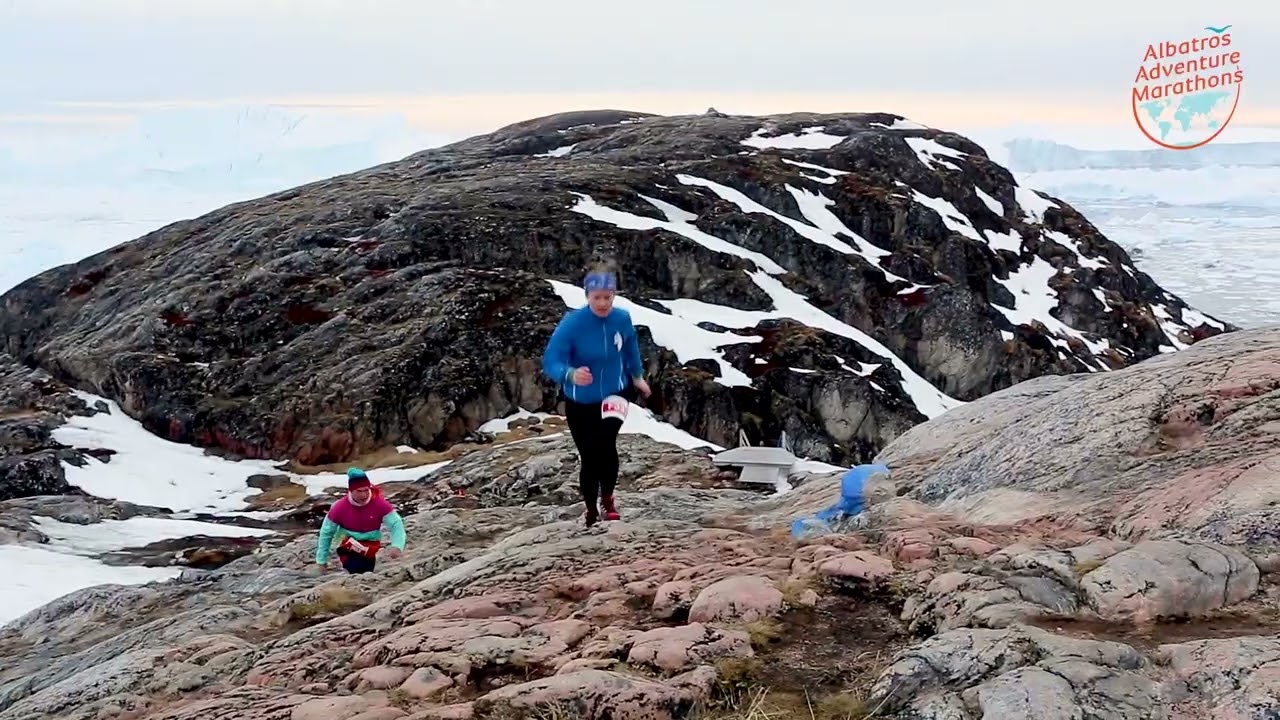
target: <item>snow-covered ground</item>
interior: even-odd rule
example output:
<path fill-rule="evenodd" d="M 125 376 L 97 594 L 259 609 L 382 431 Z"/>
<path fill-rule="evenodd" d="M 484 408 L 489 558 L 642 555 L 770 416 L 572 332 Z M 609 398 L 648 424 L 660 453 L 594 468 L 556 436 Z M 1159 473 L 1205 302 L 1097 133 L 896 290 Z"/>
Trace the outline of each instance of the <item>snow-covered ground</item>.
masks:
<path fill-rule="evenodd" d="M 36 516 L 33 527 L 51 540 L 46 544 L 0 545 L 0 564 L 18 581 L 0 585 L 0 625 L 68 592 L 102 583 L 136 584 L 176 577 L 182 568 L 150 568 L 109 566 L 95 558 L 101 554 L 166 540 L 201 535 L 215 537 L 252 537 L 270 534 L 267 530 L 193 520 L 192 514 L 266 519 L 279 513 L 244 510 L 246 500 L 261 491 L 246 485 L 249 477 L 256 474 L 286 475 L 313 495 L 346 484 L 344 473 L 299 474 L 280 471 L 270 461 L 231 461 L 203 454 L 201 449 L 165 440 L 145 430 L 141 424 L 125 415 L 116 403 L 87 393 L 79 393 L 91 406 L 98 401 L 105 402 L 110 412 L 75 418 L 53 432 L 56 440 L 74 447 L 111 449 L 116 452 L 105 462 L 90 458 L 83 469 L 63 463 L 69 484 L 98 497 L 171 509 L 171 517 L 137 517 L 124 520 L 109 520 L 82 526 Z M 419 479 L 448 464 L 444 462 L 420 466 L 370 469 L 366 472 L 375 484 Z"/>
<path fill-rule="evenodd" d="M 35 517 L 34 528 L 51 539 L 47 544 L 0 545 L 0 562 L 18 581 L 0 587 L 0 625 L 68 592 L 102 583 L 137 584 L 177 577 L 182 568 L 150 568 L 109 566 L 96 559 L 97 555 L 160 541 L 198 535 L 217 537 L 250 537 L 266 535 L 272 531 L 189 519 L 195 513 L 226 517 L 269 517 L 277 513 L 244 511 L 246 500 L 262 491 L 247 486 L 248 477 L 257 474 L 286 475 L 313 495 L 346 484 L 344 473 L 297 474 L 277 469 L 272 462 L 255 460 L 232 461 L 204 454 L 201 449 L 161 439 L 124 414 L 115 402 L 87 393 L 78 393 L 91 405 L 103 401 L 110 412 L 75 418 L 54 432 L 55 439 L 73 447 L 110 449 L 116 452 L 105 462 L 89 458 L 85 468 L 64 464 L 68 483 L 98 497 L 167 508 L 175 512 L 171 517 L 139 517 L 80 526 L 45 517 Z M 722 449 L 659 420 L 648 409 L 633 405 L 621 432 L 641 434 L 685 448 Z M 428 465 L 368 469 L 366 473 L 375 484 L 418 480 L 447 465 L 447 461 Z M 514 420 L 535 416 L 526 410 L 486 423 L 480 429 L 498 434 L 508 431 Z"/>
<path fill-rule="evenodd" d="M 0 292 L 45 269 L 90 255 L 176 220 L 193 217 L 226 204 L 387 161 L 455 139 L 414 133 L 396 118 L 372 118 L 314 111 L 230 107 L 157 111 L 125 125 L 97 126 L 90 122 L 42 126 L 3 125 L 0 138 Z M 1193 305 L 1245 327 L 1280 321 L 1280 297 L 1272 291 L 1280 279 L 1280 165 L 1267 160 L 1280 145 L 1253 152 L 1218 150 L 1171 170 L 1139 155 L 1084 155 L 1037 143 L 1002 144 L 1011 138 L 1054 138 L 1075 148 L 1149 150 L 1145 144 L 1074 139 L 1070 132 L 1015 129 L 986 134 L 959 128 L 1012 168 L 1021 186 L 1018 202 L 1025 212 L 1036 213 L 1037 198 L 1024 190 L 1038 188 L 1076 204 L 1106 235 L 1135 251 L 1136 266 Z M 251 474 L 279 472 L 268 462 L 227 462 L 150 435 L 109 402 L 112 414 L 78 419 L 56 432 L 62 443 L 117 450 L 111 461 L 68 470 L 68 480 L 97 496 L 171 508 L 175 516 L 106 522 L 84 527 L 38 518 L 37 527 L 52 539 L 48 546 L 0 545 L 0 562 L 16 580 L 0 588 L 0 623 L 64 594 L 97 583 L 141 583 L 175 576 L 178 568 L 107 567 L 92 556 L 125 547 L 198 534 L 239 533 L 245 537 L 262 531 L 190 520 L 194 513 L 267 517 L 272 513 L 245 511 L 245 499 L 258 492 L 244 483 Z M 896 366 L 901 362 L 863 335 L 819 311 L 775 280 L 776 262 L 693 228 L 689 213 L 654 199 L 666 222 L 613 210 L 584 195 L 575 209 L 598 220 L 636 229 L 661 225 L 717 252 L 735 253 L 757 264 L 750 278 L 775 300 L 774 312 L 747 312 L 686 299 L 665 301 L 670 316 L 619 301 L 683 360 L 700 357 L 722 360 L 715 346 L 750 339 L 701 329 L 695 323 L 707 321 L 729 328 L 749 327 L 765 317 L 793 317 L 860 342 Z M 687 176 L 679 179 L 738 204 L 745 211 L 772 215 L 812 241 L 875 261 L 883 253 L 842 225 L 819 193 L 792 188 L 803 218 L 784 218 L 714 181 Z M 720 448 L 657 420 L 646 409 L 635 407 L 622 429 L 688 448 Z M 1003 311 L 1043 315 L 1037 266 L 1010 279 L 1020 307 Z M 910 393 L 924 412 L 935 415 L 956 402 L 901 365 Z M 784 139 L 755 136 L 743 143 L 746 151 L 765 146 L 829 147 L 835 137 L 814 129 Z M 922 163 L 944 165 L 963 161 L 956 152 L 923 140 L 911 143 Z M 371 470 L 374 482 L 418 478 L 433 467 Z M 794 161 L 798 174 L 829 185 L 842 171 Z M 959 232 L 966 232 L 964 217 L 905 186 Z M 292 476 L 312 493 L 344 482 L 342 475 Z M 1230 130 L 1217 142 L 1280 142 L 1280 134 L 1248 136 Z M 581 291 L 551 281 L 569 307 L 581 301 Z M 834 468 L 802 459 L 793 470 L 826 471 Z M 484 430 L 503 433 L 515 417 L 488 423 Z M 745 379 L 722 363 L 727 385 Z M 854 372 L 871 374 L 877 365 L 863 363 Z M 993 245 L 1019 239 L 987 236 Z"/>
<path fill-rule="evenodd" d="M 82 526 L 36 516 L 33 527 L 51 539 L 47 544 L 0 545 L 0 562 L 18 581 L 0 587 L 0 625 L 66 593 L 101 583 L 137 584 L 177 577 L 182 568 L 149 568 L 109 566 L 94 558 L 101 554 L 165 540 L 200 535 L 215 537 L 254 537 L 272 533 L 267 530 L 187 519 L 194 513 L 228 517 L 269 517 L 275 513 L 244 511 L 246 499 L 262 491 L 247 486 L 248 477 L 262 473 L 288 476 L 314 494 L 346 484 L 344 473 L 297 474 L 279 470 L 270 461 L 232 461 L 203 454 L 201 449 L 165 440 L 145 430 L 141 424 L 125 415 L 116 403 L 87 393 L 79 393 L 88 403 L 105 402 L 110 412 L 75 419 L 55 431 L 56 440 L 78 448 L 104 448 L 116 451 L 106 463 L 90 458 L 84 469 L 64 464 L 68 483 L 98 497 L 172 509 L 172 517 L 137 517 Z M 641 434 L 685 448 L 723 449 L 660 421 L 647 409 L 633 405 L 621 432 Z M 366 471 L 374 484 L 418 480 L 447 465 L 448 461 L 414 467 L 375 468 Z M 508 432 L 513 421 L 536 415 L 523 409 L 510 417 L 489 421 L 480 429 L 497 434 Z"/>
<path fill-rule="evenodd" d="M 227 514 L 244 509 L 246 500 L 262 491 L 246 485 L 247 477 L 256 474 L 288 475 L 292 481 L 304 485 L 310 494 L 319 494 L 327 488 L 345 486 L 346 479 L 343 473 L 296 474 L 278 470 L 275 462 L 263 460 L 231 461 L 205 454 L 201 448 L 167 441 L 154 435 L 126 415 L 115 402 L 87 393 L 77 392 L 87 403 L 105 402 L 110 412 L 87 417 L 77 416 L 53 432 L 54 439 L 72 447 L 112 449 L 116 453 L 106 462 L 90 459 L 84 468 L 66 465 L 66 476 L 69 483 L 97 497 L 166 508 L 176 513 Z M 433 465 L 368 470 L 372 482 L 412 481 L 448 464 L 444 462 Z"/>
<path fill-rule="evenodd" d="M 0 627 L 39 607 L 64 595 L 85 588 L 104 584 L 137 585 L 174 578 L 180 574 L 181 568 L 155 568 L 107 565 L 95 559 L 36 545 L 10 545 L 0 545 L 0 567 L 4 567 L 8 576 L 5 583 L 0 584 Z M 168 539 L 163 537 L 154 540 Z"/>

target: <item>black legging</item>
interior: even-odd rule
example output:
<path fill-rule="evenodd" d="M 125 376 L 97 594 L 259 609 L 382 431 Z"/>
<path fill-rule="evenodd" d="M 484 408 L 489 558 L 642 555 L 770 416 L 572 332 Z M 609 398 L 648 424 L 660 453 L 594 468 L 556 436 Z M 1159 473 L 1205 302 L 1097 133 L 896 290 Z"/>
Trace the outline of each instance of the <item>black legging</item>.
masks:
<path fill-rule="evenodd" d="M 594 514 L 597 510 L 599 498 L 613 495 L 616 485 L 619 468 L 616 440 L 622 424 L 619 420 L 601 418 L 601 403 L 579 403 L 566 399 L 566 421 L 580 457 L 580 469 L 579 484 L 581 494 L 589 514 Z M 635 400 L 636 394 L 632 386 L 617 394 L 631 402 Z"/>

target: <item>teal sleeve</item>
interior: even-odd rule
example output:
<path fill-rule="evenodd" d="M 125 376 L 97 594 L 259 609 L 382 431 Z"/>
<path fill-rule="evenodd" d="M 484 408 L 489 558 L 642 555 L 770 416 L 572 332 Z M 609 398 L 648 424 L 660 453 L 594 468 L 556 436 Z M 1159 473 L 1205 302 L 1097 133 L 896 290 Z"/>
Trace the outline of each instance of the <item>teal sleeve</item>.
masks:
<path fill-rule="evenodd" d="M 383 525 L 387 527 L 390 533 L 392 546 L 398 549 L 403 550 L 406 544 L 406 535 L 403 521 L 398 512 L 393 510 L 382 518 Z"/>
<path fill-rule="evenodd" d="M 315 560 L 317 564 L 324 564 L 328 562 L 332 540 L 338 528 L 337 524 L 326 516 L 322 524 L 319 535 L 315 556 Z"/>

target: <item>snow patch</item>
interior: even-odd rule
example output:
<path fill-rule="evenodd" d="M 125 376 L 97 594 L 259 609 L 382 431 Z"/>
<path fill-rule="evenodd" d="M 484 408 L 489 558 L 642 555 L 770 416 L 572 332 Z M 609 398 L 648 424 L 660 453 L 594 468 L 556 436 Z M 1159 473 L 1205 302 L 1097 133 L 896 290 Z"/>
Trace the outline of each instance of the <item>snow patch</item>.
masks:
<path fill-rule="evenodd" d="M 309 494 L 318 494 L 330 487 L 346 487 L 345 473 L 296 474 L 284 471 L 268 460 L 229 460 L 205 454 L 202 448 L 168 441 L 153 434 L 127 415 L 114 401 L 80 391 L 74 392 L 90 406 L 104 402 L 110 412 L 89 416 L 71 416 L 64 425 L 52 431 L 54 439 L 68 446 L 87 449 L 107 449 L 115 451 L 105 462 L 89 456 L 83 468 L 63 462 L 67 482 L 93 496 L 164 508 L 176 513 L 197 512 L 216 514 L 243 510 L 247 499 L 262 492 L 247 485 L 247 479 L 254 474 L 288 475 L 291 481 L 305 486 Z M 366 471 L 373 483 L 414 481 L 446 465 L 448 461 L 429 466 L 380 468 Z"/>
<path fill-rule="evenodd" d="M 929 126 L 903 118 L 896 118 L 891 125 L 874 122 L 868 125 L 890 130 L 931 130 Z"/>
<path fill-rule="evenodd" d="M 992 303 L 1011 323 L 1018 325 L 1039 322 L 1049 331 L 1048 339 L 1057 347 L 1070 351 L 1070 346 L 1064 338 L 1075 338 L 1083 342 L 1093 354 L 1099 355 L 1110 347 L 1108 340 L 1094 341 L 1085 337 L 1083 333 L 1067 325 L 1049 312 L 1058 305 L 1058 295 L 1049 285 L 1049 281 L 1058 273 L 1054 267 L 1036 255 L 1030 264 L 1011 273 L 1007 280 L 996 279 L 1014 295 L 1016 308 L 1011 309 Z M 1092 365 L 1089 370 L 1097 370 Z"/>
<path fill-rule="evenodd" d="M 273 530 L 191 520 L 157 517 L 136 517 L 123 520 L 106 519 L 87 525 L 62 522 L 50 517 L 33 516 L 32 525 L 51 540 L 47 547 L 78 555 L 95 556 L 124 549 L 140 547 L 160 541 L 199 536 L 234 538 L 260 537 L 275 534 Z"/>
<path fill-rule="evenodd" d="M 802 213 L 812 225 L 791 218 L 764 207 L 737 190 L 703 178 L 682 174 L 676 177 L 682 184 L 708 188 L 722 199 L 734 203 L 745 213 L 766 215 L 787 225 L 804 238 L 846 254 L 862 256 L 892 280 L 905 280 L 879 267 L 878 258 L 891 254 L 875 246 L 848 228 L 828 208 L 835 203 L 825 196 L 786 185 Z M 836 238 L 836 234 L 844 235 L 859 244 L 857 249 Z"/>
<path fill-rule="evenodd" d="M 577 145 L 577 143 L 561 146 L 549 151 L 535 155 L 537 157 L 557 158 L 569 155 Z"/>
<path fill-rule="evenodd" d="M 816 170 L 835 177 L 851 174 L 849 172 L 802 161 L 798 161 L 786 158 L 781 158 L 782 162 L 807 169 Z"/>
<path fill-rule="evenodd" d="M 1204 324 L 1222 331 L 1226 330 L 1225 324 L 1215 320 L 1200 312 L 1192 308 L 1188 307 L 1182 310 L 1182 315 L 1187 324 L 1188 329 Z"/>
<path fill-rule="evenodd" d="M 786 270 L 763 254 L 748 250 L 702 231 L 689 223 L 697 217 L 666 202 L 644 196 L 640 196 L 665 214 L 668 220 L 663 221 L 605 207 L 589 196 L 581 193 L 574 193 L 578 200 L 571 210 L 601 222 L 605 222 L 621 229 L 642 230 L 664 229 L 686 238 L 712 251 L 732 255 L 749 260 L 765 271 L 774 274 L 781 274 Z"/>
<path fill-rule="evenodd" d="M 672 444 L 687 450 L 702 448 L 708 448 L 714 451 L 720 451 L 725 448 L 697 437 L 657 418 L 649 409 L 633 404 L 622 426 L 620 433 L 645 435 L 656 441 Z"/>
<path fill-rule="evenodd" d="M 904 378 L 905 389 L 922 413 L 929 417 L 934 417 L 951 408 L 965 404 L 943 394 L 915 372 L 887 348 L 872 338 L 809 304 L 804 297 L 782 285 L 777 279 L 760 272 L 748 273 L 754 283 L 770 296 L 775 308 L 769 311 L 749 311 L 715 305 L 692 299 L 681 299 L 657 301 L 692 327 L 697 322 L 710 322 L 724 327 L 738 329 L 754 327 L 765 320 L 790 319 L 858 342 L 872 352 L 888 359 Z M 859 362 L 859 370 L 848 369 L 852 372 L 865 377 L 875 371 L 880 365 Z M 583 294 L 575 288 L 577 297 Z"/>
<path fill-rule="evenodd" d="M 950 202 L 941 198 L 933 198 L 899 182 L 898 184 L 909 189 L 914 201 L 929 208 L 939 215 L 947 228 L 957 233 L 981 242 L 987 242 L 968 218 Z"/>
<path fill-rule="evenodd" d="M 802 177 L 824 184 L 835 184 L 837 177 L 849 174 L 847 171 L 843 171 L 805 162 L 782 158 L 782 162 L 790 164 L 799 167 L 819 171 L 825 173 L 827 177 L 820 177 L 806 173 L 800 173 Z"/>
<path fill-rule="evenodd" d="M 929 208 L 938 214 L 947 228 L 966 237 L 986 243 L 994 250 L 1007 250 L 1016 254 L 1020 253 L 1023 239 L 1016 231 L 979 231 L 970 219 L 950 202 L 942 198 L 933 198 L 899 181 L 894 181 L 898 185 L 911 191 L 913 201 Z"/>
<path fill-rule="evenodd" d="M 641 195 L 642 199 L 649 203 L 662 212 L 669 222 L 684 224 L 688 224 L 697 220 L 698 216 L 695 214 L 684 210 L 662 200 Z"/>
<path fill-rule="evenodd" d="M 1172 316 L 1164 306 L 1152 304 L 1151 308 L 1163 332 L 1170 341 L 1172 345 L 1170 351 L 1174 351 L 1186 349 L 1191 346 L 1180 340 L 1178 336 L 1180 332 L 1186 329 L 1174 320 Z"/>
<path fill-rule="evenodd" d="M 1044 223 L 1044 214 L 1048 209 L 1057 207 L 1056 202 L 1046 199 L 1033 190 L 1021 185 L 1015 185 L 1015 199 L 1025 216 L 1029 217 L 1034 223 Z"/>
<path fill-rule="evenodd" d="M 975 186 L 975 192 L 981 201 L 996 215 L 1003 217 L 1005 211 L 1002 203 L 981 189 Z"/>
<path fill-rule="evenodd" d="M 850 468 L 833 465 L 821 461 L 801 459 L 796 462 L 789 470 L 788 474 L 792 477 L 804 474 L 826 474 L 836 472 L 843 472 Z"/>
<path fill-rule="evenodd" d="M 856 369 L 850 366 L 847 360 L 841 357 L 832 355 L 839 363 L 842 369 L 861 377 L 868 377 L 881 367 L 881 364 L 874 364 L 857 361 L 859 367 Z"/>
<path fill-rule="evenodd" d="M 763 137 L 767 130 L 763 128 L 757 130 L 749 137 L 741 141 L 741 144 L 760 149 L 828 149 L 844 141 L 847 137 L 831 135 L 824 132 L 825 128 L 821 127 L 804 128 L 802 132 L 770 137 Z"/>
<path fill-rule="evenodd" d="M 1092 293 L 1104 307 L 1109 312 L 1112 308 L 1111 303 L 1106 297 L 1104 292 L 1098 288 L 1091 288 Z"/>
<path fill-rule="evenodd" d="M 1043 235 L 1047 238 L 1073 251 L 1078 258 L 1080 266 L 1084 268 L 1097 269 L 1101 269 L 1109 266 L 1105 263 L 1085 256 L 1081 250 L 1076 240 L 1059 231 L 1051 230 L 1044 230 Z"/>
<path fill-rule="evenodd" d="M 664 315 L 616 296 L 613 302 L 629 311 L 636 324 L 644 324 L 654 336 L 654 341 L 675 353 L 682 364 L 699 357 L 716 361 L 723 374 L 728 374 L 724 368 L 733 368 L 715 348 L 737 342 L 759 342 L 763 338 L 730 333 L 717 333 L 698 327 L 698 323 L 711 323 L 734 329 L 752 328 L 766 320 L 791 319 L 853 341 L 888 359 L 902 376 L 905 390 L 925 416 L 932 418 L 964 403 L 941 392 L 873 338 L 814 307 L 800 295 L 764 272 L 750 272 L 750 279 L 773 300 L 774 310 L 741 310 L 692 299 L 658 300 L 659 304 L 671 311 L 671 315 Z M 569 307 L 580 307 L 586 304 L 581 288 L 557 281 L 549 281 Z M 850 370 L 864 376 L 873 372 L 880 365 L 860 364 L 862 370 Z M 750 379 L 736 370 L 746 382 L 739 383 L 750 387 Z M 722 377 L 721 384 L 733 384 Z"/>
<path fill-rule="evenodd" d="M 854 340 L 875 354 L 888 358 L 903 376 L 905 390 L 925 417 L 934 417 L 965 403 L 946 395 L 930 384 L 878 341 L 810 305 L 804 297 L 788 289 L 769 275 L 780 274 L 758 264 L 760 271 L 747 271 L 753 282 L 771 297 L 776 310 L 748 312 L 722 308 L 715 312 L 715 317 L 681 318 L 682 313 L 692 313 L 706 306 L 667 305 L 673 314 L 665 315 L 618 297 L 614 301 L 631 312 L 636 323 L 648 326 L 657 343 L 675 352 L 682 363 L 695 358 L 713 359 L 721 368 L 720 384 L 751 385 L 749 379 L 725 360 L 718 348 L 728 344 L 760 341 L 759 337 L 713 332 L 698 327 L 696 323 L 707 321 L 726 327 L 752 327 L 763 319 L 787 318 Z M 736 191 L 713 182 L 687 175 L 679 175 L 680 182 L 709 188 L 725 199 L 738 203 L 742 209 L 774 216 L 816 242 L 840 242 L 822 230 L 774 213 Z M 578 212 L 625 229 L 647 229 L 676 225 L 601 207 L 588 196 L 579 194 Z M 569 307 L 581 307 L 586 301 L 580 287 L 555 280 L 547 280 Z M 717 243 L 741 250 L 728 242 L 706 235 Z"/>
<path fill-rule="evenodd" d="M 945 146 L 932 139 L 917 137 L 907 137 L 903 138 L 916 154 L 921 163 L 927 166 L 937 164 L 955 170 L 961 170 L 961 168 L 945 159 L 949 157 L 963 159 L 966 154 Z"/>
<path fill-rule="evenodd" d="M 6 624 L 18 619 L 27 613 L 72 592 L 97 585 L 137 585 L 177 578 L 184 568 L 153 568 L 134 566 L 111 566 L 97 560 L 59 552 L 45 548 L 22 545 L 0 545 L 0 566 L 5 568 L 7 579 L 0 587 L 0 624 Z"/>
<path fill-rule="evenodd" d="M 751 272 L 750 276 L 754 283 L 770 296 L 777 316 L 790 318 L 806 325 L 848 338 L 860 344 L 872 352 L 888 359 L 903 377 L 904 389 L 917 407 L 926 417 L 933 418 L 965 403 L 948 396 L 933 386 L 887 348 L 870 336 L 838 320 L 808 303 L 805 297 L 785 287 L 778 279 L 759 272 Z"/>
<path fill-rule="evenodd" d="M 859 254 L 877 268 L 879 258 L 890 256 L 891 252 L 878 247 L 847 227 L 829 208 L 835 205 L 834 201 L 824 195 L 796 188 L 788 184 L 786 188 L 795 201 L 803 217 L 822 233 L 814 233 L 807 229 L 802 234 L 812 241 L 820 243 L 846 254 Z M 835 235 L 843 235 L 853 240 L 858 245 L 856 249 L 837 239 Z M 888 271 L 880 268 L 892 280 L 902 279 Z"/>
<path fill-rule="evenodd" d="M 982 232 L 993 250 L 1007 250 L 1016 254 L 1020 254 L 1022 247 L 1023 238 L 1017 232 L 1012 230 L 1006 231 L 999 231 L 987 230 Z"/>

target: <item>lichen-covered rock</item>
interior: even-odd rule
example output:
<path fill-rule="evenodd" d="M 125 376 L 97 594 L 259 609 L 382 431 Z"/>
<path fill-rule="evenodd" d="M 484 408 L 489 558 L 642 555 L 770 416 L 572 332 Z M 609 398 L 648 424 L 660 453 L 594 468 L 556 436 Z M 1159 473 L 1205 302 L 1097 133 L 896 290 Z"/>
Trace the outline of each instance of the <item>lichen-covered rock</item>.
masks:
<path fill-rule="evenodd" d="M 687 670 L 701 664 L 711 664 L 720 659 L 750 657 L 754 654 L 748 634 L 744 631 L 718 628 L 696 623 L 670 628 L 659 628 L 641 633 L 633 638 L 627 661 L 633 664 L 652 667 L 669 673 Z"/>
<path fill-rule="evenodd" d="M 1150 620 L 1158 618 L 1182 618 L 1200 615 L 1245 601 L 1257 591 L 1261 573 L 1255 563 L 1237 550 L 1217 545 L 1189 544 L 1170 541 L 1146 541 L 1110 557 L 1102 566 L 1089 572 L 1080 580 L 1084 593 L 1099 616 L 1105 619 Z"/>
<path fill-rule="evenodd" d="M 964 571 L 940 573 L 917 595 L 909 600 L 902 615 L 915 627 L 942 631 L 965 627 L 1000 628 L 1038 618 L 1067 617 L 1106 621 L 1149 622 L 1156 620 L 1205 616 L 1248 600 L 1258 589 L 1260 571 L 1250 559 L 1234 549 L 1212 545 L 1166 541 L 1146 541 L 1134 546 L 1121 542 L 1101 540 L 1061 550 L 1008 548 L 990 556 L 987 563 Z"/>
<path fill-rule="evenodd" d="M 71 494 L 73 490 L 66 480 L 64 463 L 81 466 L 87 461 L 79 450 L 67 446 L 54 438 L 54 432 L 69 415 L 91 415 L 104 409 L 90 406 L 66 384 L 55 379 L 42 369 L 27 367 L 12 355 L 0 351 L 0 501 L 35 496 L 53 496 Z"/>
<path fill-rule="evenodd" d="M 910 498 L 981 524 L 1036 522 L 1129 540 L 1194 538 L 1215 543 L 1280 548 L 1280 486 L 1273 482 L 1280 459 L 1280 328 L 1267 328 L 1221 334 L 1181 351 L 1109 373 L 1036 378 L 982 398 L 898 437 L 875 458 L 892 468 L 894 479 Z"/>
<path fill-rule="evenodd" d="M 1043 717 L 1066 718 L 1095 717 L 1110 720 L 1134 720 L 1157 717 L 1151 713 L 1159 706 L 1158 685 L 1143 672 L 1149 663 L 1130 647 L 1119 643 L 1063 638 L 1035 628 L 1013 627 L 999 630 L 961 629 L 942 633 L 899 655 L 874 684 L 868 702 L 891 714 L 908 708 L 925 717 L 1006 717 L 1030 720 Z M 954 714 L 940 713 L 946 707 Z"/>

